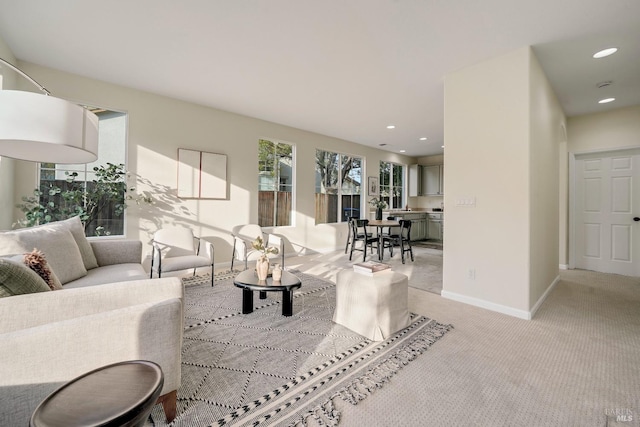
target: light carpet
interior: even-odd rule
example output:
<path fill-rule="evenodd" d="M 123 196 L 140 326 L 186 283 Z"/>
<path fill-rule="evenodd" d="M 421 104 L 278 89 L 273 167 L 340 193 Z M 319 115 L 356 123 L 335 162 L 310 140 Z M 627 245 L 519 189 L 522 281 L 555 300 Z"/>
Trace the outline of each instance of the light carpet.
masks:
<path fill-rule="evenodd" d="M 172 426 L 269 425 L 337 425 L 340 420 L 340 406 L 346 404 L 354 405 L 388 383 L 399 370 L 424 352 L 453 327 L 422 316 L 413 315 L 411 325 L 382 342 L 373 342 L 331 321 L 335 304 L 335 284 L 297 271 L 291 271 L 299 277 L 304 285 L 294 293 L 294 316 L 286 317 L 281 316 L 281 293 L 267 293 L 268 298 L 262 301 L 254 294 L 254 313 L 241 314 L 242 291 L 232 285 L 232 275 L 217 280 L 212 289 L 206 276 L 185 280 L 185 328 L 182 359 L 182 385 L 178 391 L 178 415 Z M 155 405 L 148 425 L 166 426 L 161 406 Z"/>

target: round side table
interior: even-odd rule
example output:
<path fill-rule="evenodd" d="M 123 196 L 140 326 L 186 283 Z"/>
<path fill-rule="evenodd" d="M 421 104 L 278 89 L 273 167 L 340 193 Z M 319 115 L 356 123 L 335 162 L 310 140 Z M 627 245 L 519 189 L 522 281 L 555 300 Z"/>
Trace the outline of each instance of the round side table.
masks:
<path fill-rule="evenodd" d="M 147 419 L 161 392 L 164 380 L 162 370 L 155 362 L 137 360 L 117 363 L 99 368 L 70 381 L 52 393 L 40 403 L 31 417 L 30 426 L 36 427 L 111 426 L 143 426 Z"/>

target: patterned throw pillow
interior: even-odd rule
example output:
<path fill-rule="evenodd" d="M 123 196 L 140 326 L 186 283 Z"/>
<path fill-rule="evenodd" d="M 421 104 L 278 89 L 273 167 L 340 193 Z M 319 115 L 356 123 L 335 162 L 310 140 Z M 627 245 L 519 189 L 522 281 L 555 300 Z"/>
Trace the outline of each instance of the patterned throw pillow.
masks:
<path fill-rule="evenodd" d="M 32 252 L 24 254 L 24 264 L 39 275 L 47 284 L 51 290 L 62 290 L 62 284 L 55 274 L 48 265 L 45 255 L 36 248 Z"/>
<path fill-rule="evenodd" d="M 4 297 L 39 292 L 44 292 L 51 291 L 49 287 L 39 275 L 21 263 L 0 257 L 0 297 Z"/>

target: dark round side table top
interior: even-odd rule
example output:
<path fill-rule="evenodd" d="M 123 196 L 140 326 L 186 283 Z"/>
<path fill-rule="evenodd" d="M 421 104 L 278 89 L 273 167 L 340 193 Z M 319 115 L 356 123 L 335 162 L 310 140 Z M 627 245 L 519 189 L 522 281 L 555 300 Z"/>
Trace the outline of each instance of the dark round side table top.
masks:
<path fill-rule="evenodd" d="M 96 369 L 68 382 L 45 398 L 36 409 L 31 417 L 30 426 L 66 426 L 136 426 L 144 424 L 161 391 L 164 380 L 161 368 L 153 362 L 138 360 L 117 363 Z"/>
<path fill-rule="evenodd" d="M 281 280 L 279 281 L 273 281 L 271 277 L 269 277 L 263 281 L 259 280 L 254 270 L 248 269 L 238 274 L 233 281 L 235 286 L 256 291 L 289 291 L 301 287 L 301 282 L 299 278 L 287 271 L 283 270 Z"/>

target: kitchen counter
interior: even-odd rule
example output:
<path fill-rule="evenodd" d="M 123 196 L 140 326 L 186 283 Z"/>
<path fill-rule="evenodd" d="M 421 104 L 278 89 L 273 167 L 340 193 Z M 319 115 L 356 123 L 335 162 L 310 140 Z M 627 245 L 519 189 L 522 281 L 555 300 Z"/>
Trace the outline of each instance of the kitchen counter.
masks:
<path fill-rule="evenodd" d="M 383 210 L 383 216 L 387 214 L 393 215 L 398 214 L 400 215 L 410 213 L 439 213 L 443 214 L 445 212 L 443 211 L 434 211 L 433 209 L 421 208 L 414 208 L 416 209 L 405 210 L 401 210 L 397 209 L 393 210 Z"/>
<path fill-rule="evenodd" d="M 383 210 L 383 220 L 391 216 L 400 217 L 404 219 L 408 219 L 412 221 L 411 238 L 412 241 L 430 239 L 442 241 L 442 232 L 444 220 L 444 212 L 425 208 L 417 208 L 409 210 Z M 375 212 L 371 212 L 371 218 L 375 218 Z"/>

